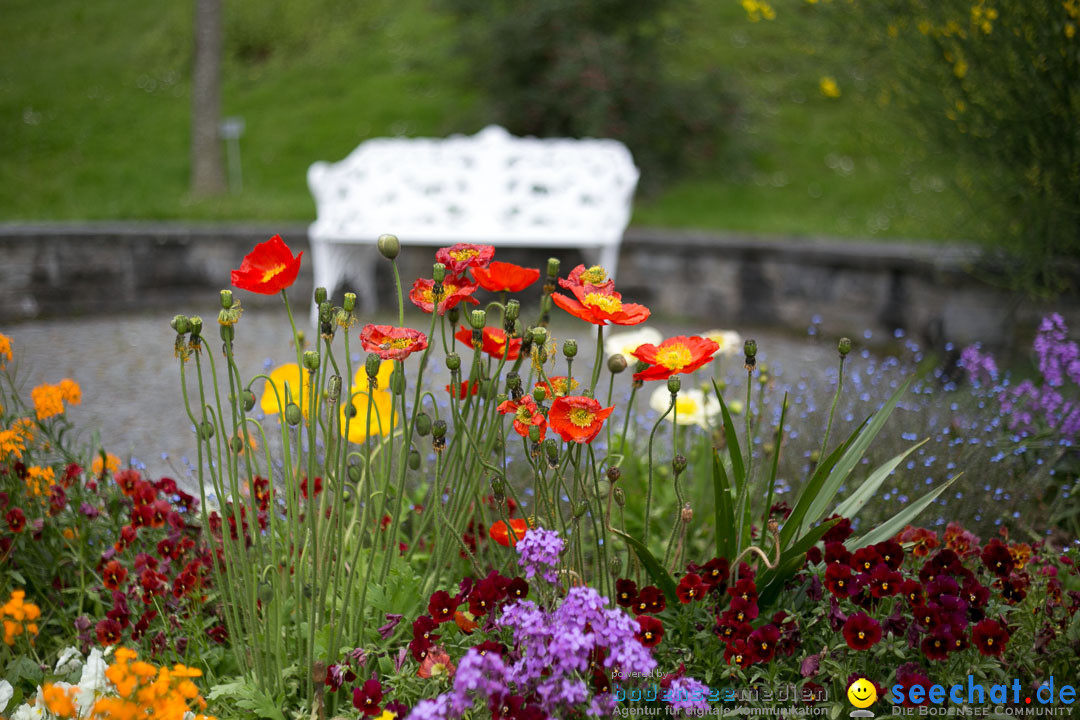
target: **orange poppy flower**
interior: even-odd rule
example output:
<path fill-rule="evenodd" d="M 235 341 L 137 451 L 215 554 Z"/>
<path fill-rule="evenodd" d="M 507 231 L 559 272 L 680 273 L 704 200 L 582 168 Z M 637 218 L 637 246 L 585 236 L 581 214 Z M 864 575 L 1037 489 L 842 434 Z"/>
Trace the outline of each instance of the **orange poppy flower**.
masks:
<path fill-rule="evenodd" d="M 641 345 L 631 354 L 638 359 L 652 366 L 633 375 L 633 380 L 662 380 L 678 373 L 690 373 L 711 361 L 714 355 L 719 349 L 719 345 L 713 340 L 696 336 L 677 336 L 664 340 L 659 346 L 648 343 Z"/>
<path fill-rule="evenodd" d="M 605 269 L 598 265 L 587 268 L 582 264 L 574 268 L 569 274 L 568 278 L 559 280 L 559 286 L 572 290 L 574 287 L 585 288 L 589 291 L 611 292 L 614 286 L 614 281 L 609 278 Z"/>
<path fill-rule="evenodd" d="M 455 391 L 454 387 L 448 384 L 445 387 L 448 393 L 453 397 L 457 399 L 463 399 L 468 395 L 477 395 L 481 386 L 478 381 L 473 381 L 470 388 L 470 381 L 462 381 L 459 386 Z"/>
<path fill-rule="evenodd" d="M 597 400 L 583 396 L 564 396 L 555 399 L 548 413 L 548 424 L 565 442 L 590 443 L 599 434 L 604 421 L 613 411 L 613 407 L 603 408 Z"/>
<path fill-rule="evenodd" d="M 535 426 L 539 427 L 539 440 L 543 442 L 546 432 L 546 420 L 531 396 L 526 395 L 519 401 L 507 400 L 500 404 L 497 409 L 500 414 L 514 414 L 513 426 L 515 431 L 523 437 L 529 438 L 530 427 Z"/>
<path fill-rule="evenodd" d="M 507 360 L 515 360 L 519 354 L 522 340 L 518 338 L 510 339 L 508 344 L 506 332 L 497 328 L 484 327 L 483 332 L 481 350 L 495 358 L 502 358 L 505 351 Z M 463 326 L 453 337 L 472 348 L 472 329 Z"/>
<path fill-rule="evenodd" d="M 489 263 L 486 267 L 471 267 L 471 274 L 478 284 L 486 290 L 493 292 L 518 292 L 533 284 L 539 277 L 540 273 L 539 269 L 522 267 L 511 263 L 494 261 Z"/>
<path fill-rule="evenodd" d="M 455 611 L 454 620 L 458 627 L 466 634 L 470 634 L 480 626 L 471 612 L 465 611 Z"/>
<path fill-rule="evenodd" d="M 419 668 L 417 673 L 419 677 L 427 679 L 433 677 L 445 676 L 453 678 L 457 667 L 452 663 L 451 659 L 442 647 L 435 647 L 426 655 Z"/>
<path fill-rule="evenodd" d="M 543 389 L 545 394 L 545 401 L 550 402 L 553 398 L 553 390 L 555 398 L 567 395 L 571 391 L 577 388 L 580 384 L 577 380 L 563 376 L 553 376 L 547 378 L 548 382 L 546 383 L 542 381 L 535 383 L 534 387 Z"/>
<path fill-rule="evenodd" d="M 514 518 L 509 520 L 509 525 L 504 521 L 496 521 L 489 529 L 489 535 L 495 542 L 506 547 L 510 547 L 523 537 L 528 529 L 528 523 L 526 519 L 522 518 Z M 511 536 L 511 528 L 514 532 Z"/>
<path fill-rule="evenodd" d="M 368 324 L 359 336 L 365 351 L 374 353 L 383 360 L 403 360 L 411 353 L 425 349 L 428 345 L 426 336 L 422 332 L 407 328 L 400 328 L 388 325 L 378 325 Z"/>
<path fill-rule="evenodd" d="M 471 296 L 478 286 L 469 282 L 465 279 L 459 277 L 448 275 L 443 282 L 443 293 L 438 305 L 438 314 L 443 315 L 445 311 L 454 307 L 463 301 L 475 304 L 480 302 Z M 409 293 L 409 298 L 412 303 L 424 312 L 430 314 L 435 310 L 433 291 L 434 280 L 420 278 L 415 281 L 413 286 Z"/>
<path fill-rule="evenodd" d="M 553 292 L 551 297 L 557 306 L 578 318 L 590 323 L 600 325 L 612 324 L 626 326 L 637 325 L 648 319 L 651 310 L 642 305 L 631 303 L 623 303 L 621 294 L 613 290 L 587 285 L 571 287 L 574 296 L 568 296 Z"/>
<path fill-rule="evenodd" d="M 458 243 L 449 247 L 439 249 L 436 254 L 436 261 L 445 265 L 449 274 L 457 275 L 463 273 L 468 267 L 486 267 L 489 263 L 494 254 L 494 247 L 489 245 L 483 245 L 464 243 Z"/>
<path fill-rule="evenodd" d="M 296 279 L 300 268 L 302 253 L 294 257 L 279 235 L 275 235 L 270 240 L 256 245 L 252 252 L 245 256 L 239 269 L 233 270 L 231 274 L 232 286 L 260 294 L 273 295 L 292 285 Z"/>

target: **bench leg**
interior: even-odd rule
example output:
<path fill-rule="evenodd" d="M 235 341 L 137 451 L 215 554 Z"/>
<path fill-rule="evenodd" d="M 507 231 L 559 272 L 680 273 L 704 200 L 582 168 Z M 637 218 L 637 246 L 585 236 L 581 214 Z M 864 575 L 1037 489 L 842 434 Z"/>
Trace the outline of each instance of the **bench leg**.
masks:
<path fill-rule="evenodd" d="M 311 248 L 314 288 L 323 287 L 327 289 L 328 299 L 332 297 L 342 278 L 342 264 L 338 256 L 340 254 L 338 250 L 325 241 L 317 241 L 312 239 L 310 243 Z M 310 320 L 313 327 L 318 327 L 318 307 L 313 298 L 311 307 Z"/>
<path fill-rule="evenodd" d="M 378 303 L 377 299 L 376 268 L 379 257 L 374 247 L 360 247 L 360 253 L 359 264 L 355 266 L 356 271 L 353 275 L 357 282 L 357 291 L 365 313 L 375 313 Z"/>

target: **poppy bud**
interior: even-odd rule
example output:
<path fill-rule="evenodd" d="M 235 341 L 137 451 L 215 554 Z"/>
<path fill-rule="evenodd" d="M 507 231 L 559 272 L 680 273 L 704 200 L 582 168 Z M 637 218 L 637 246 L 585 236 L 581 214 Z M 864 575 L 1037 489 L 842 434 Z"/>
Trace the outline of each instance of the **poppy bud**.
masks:
<path fill-rule="evenodd" d="M 609 482 L 613 484 L 617 482 L 621 477 L 621 472 L 620 468 L 612 466 L 608 468 L 606 472 L 607 478 Z"/>
<path fill-rule="evenodd" d="M 482 331 L 486 324 L 486 311 L 480 309 L 476 309 L 471 311 L 468 318 L 470 326 L 477 331 Z"/>
<path fill-rule="evenodd" d="M 621 572 L 622 564 L 621 558 L 619 555 L 615 555 L 610 559 L 609 564 L 610 571 L 614 576 L 618 576 Z"/>
<path fill-rule="evenodd" d="M 672 376 L 667 379 L 667 387 L 670 393 L 673 395 L 677 394 L 681 388 L 681 379 L 676 376 Z"/>
<path fill-rule="evenodd" d="M 339 400 L 342 386 L 342 378 L 337 374 L 331 376 L 328 382 L 328 398 L 330 403 L 335 403 Z"/>
<path fill-rule="evenodd" d="M 313 372 L 318 370 L 320 358 L 318 351 L 305 351 L 303 355 L 303 363 L 305 368 Z"/>
<path fill-rule="evenodd" d="M 399 240 L 395 235 L 389 234 L 383 234 L 378 237 L 377 242 L 377 247 L 379 251 L 386 259 L 393 260 L 397 257 L 400 251 L 400 244 Z"/>
<path fill-rule="evenodd" d="M 672 463 L 672 467 L 676 478 L 686 469 L 688 462 L 686 457 L 680 454 L 674 456 Z"/>
<path fill-rule="evenodd" d="M 542 346 L 547 342 L 548 334 L 546 328 L 540 327 L 532 329 L 531 338 L 533 343 L 538 346 Z"/>
<path fill-rule="evenodd" d="M 362 467 L 358 464 L 350 464 L 347 469 L 347 473 L 350 481 L 357 483 L 361 480 L 362 474 Z"/>
<path fill-rule="evenodd" d="M 553 280 L 558 277 L 560 269 L 560 261 L 556 258 L 549 258 L 547 262 L 547 277 Z"/>
<path fill-rule="evenodd" d="M 328 323 L 331 318 L 331 306 L 329 302 L 324 301 L 319 304 L 319 321 L 322 323 Z"/>
<path fill-rule="evenodd" d="M 418 451 L 414 449 L 412 449 L 409 454 L 408 459 L 408 464 L 409 468 L 415 471 L 419 469 L 421 464 L 421 457 Z"/>
<path fill-rule="evenodd" d="M 199 438 L 203 440 L 209 440 L 214 436 L 215 430 L 213 424 L 208 421 L 203 421 L 199 427 Z"/>
<path fill-rule="evenodd" d="M 494 386 L 493 382 L 490 379 L 486 378 L 480 381 L 479 394 L 483 399 L 491 399 Z"/>
<path fill-rule="evenodd" d="M 509 400 L 509 396 L 505 393 L 501 392 L 495 396 L 495 402 L 497 406 Z"/>
<path fill-rule="evenodd" d="M 534 401 L 539 403 L 543 401 L 546 397 L 545 389 L 542 385 L 538 387 L 534 387 L 532 394 Z"/>
<path fill-rule="evenodd" d="M 355 293 L 348 292 L 344 294 L 343 303 L 343 309 L 347 312 L 352 312 L 355 308 L 356 301 L 356 297 Z"/>
<path fill-rule="evenodd" d="M 192 341 L 196 340 L 200 337 L 203 323 L 201 316 L 194 316 L 189 319 L 189 327 Z"/>
<path fill-rule="evenodd" d="M 404 392 L 405 386 L 405 379 L 403 370 L 399 368 L 395 368 L 390 377 L 390 390 L 396 395 L 400 395 Z"/>
<path fill-rule="evenodd" d="M 681 520 L 684 524 L 688 524 L 692 521 L 693 517 L 693 510 L 688 502 L 682 509 L 680 515 Z"/>
<path fill-rule="evenodd" d="M 414 428 L 418 436 L 423 437 L 427 436 L 432 431 L 432 422 L 430 417 L 425 411 L 420 411 L 416 416 L 414 420 Z"/>
<path fill-rule="evenodd" d="M 576 340 L 572 339 L 569 339 L 563 342 L 563 353 L 566 358 L 573 358 L 577 355 L 578 349 Z"/>
<path fill-rule="evenodd" d="M 581 396 L 589 398 L 594 398 L 594 393 L 592 389 L 588 388 L 583 388 L 580 392 Z"/>
<path fill-rule="evenodd" d="M 231 290 L 225 289 L 220 291 L 220 301 L 222 309 L 228 309 L 232 307 L 233 303 L 233 295 Z"/>
<path fill-rule="evenodd" d="M 613 498 L 617 506 L 621 508 L 625 506 L 625 493 L 621 487 L 616 487 L 613 492 Z"/>
<path fill-rule="evenodd" d="M 505 483 L 499 476 L 491 479 L 490 483 L 495 501 L 500 504 L 505 501 Z"/>
<path fill-rule="evenodd" d="M 851 351 L 852 345 L 850 338 L 842 337 L 838 343 L 838 349 L 839 353 L 842 358 L 847 356 Z"/>
<path fill-rule="evenodd" d="M 523 337 L 523 325 L 519 318 L 518 320 L 514 320 L 511 327 L 506 328 L 506 331 L 514 338 Z"/>
<path fill-rule="evenodd" d="M 179 334 L 186 334 L 190 328 L 190 322 L 187 316 L 181 315 L 175 315 L 170 324 L 173 329 Z"/>
<path fill-rule="evenodd" d="M 376 354 L 372 353 L 366 357 L 365 364 L 365 372 L 371 382 L 377 377 L 381 362 L 380 358 Z M 374 382 L 370 383 L 374 386 Z"/>
<path fill-rule="evenodd" d="M 576 507 L 574 513 L 574 518 L 579 519 L 585 515 L 588 510 L 588 504 L 584 501 L 580 501 Z"/>
<path fill-rule="evenodd" d="M 516 390 L 520 390 L 522 384 L 520 376 L 516 371 L 509 371 L 506 376 L 506 387 L 508 391 L 512 392 Z"/>
<path fill-rule="evenodd" d="M 520 303 L 517 299 L 512 299 L 507 301 L 505 309 L 505 316 L 507 320 L 512 321 L 516 320 L 519 316 L 520 308 Z"/>
<path fill-rule="evenodd" d="M 535 425 L 529 426 L 529 439 L 534 443 L 538 443 L 540 440 L 540 427 Z"/>
<path fill-rule="evenodd" d="M 649 363 L 641 360 L 637 360 L 635 364 L 635 373 L 640 373 L 650 367 Z"/>
<path fill-rule="evenodd" d="M 435 283 L 443 283 L 446 276 L 446 266 L 442 263 L 437 262 L 433 266 L 433 271 L 432 278 Z"/>
<path fill-rule="evenodd" d="M 627 359 L 621 354 L 616 353 L 610 357 L 607 362 L 607 367 L 612 374 L 618 374 L 624 371 L 627 367 Z"/>
<path fill-rule="evenodd" d="M 326 287 L 316 287 L 314 293 L 314 299 L 316 304 L 320 305 L 327 300 L 328 293 Z"/>
<path fill-rule="evenodd" d="M 460 317 L 460 309 L 456 306 L 447 311 L 447 319 L 449 323 L 452 327 L 456 327 L 459 321 Z"/>
<path fill-rule="evenodd" d="M 755 368 L 756 362 L 757 345 L 755 340 L 749 339 L 744 342 L 744 350 L 745 360 L 744 367 L 748 372 L 752 372 Z"/>
<path fill-rule="evenodd" d="M 222 340 L 226 342 L 231 342 L 235 336 L 234 328 L 230 325 L 225 325 L 223 324 L 219 326 L 219 333 Z M 226 313 L 229 311 L 222 310 L 221 313 Z"/>
<path fill-rule="evenodd" d="M 238 436 L 233 437 L 230 444 L 234 453 L 238 454 L 242 452 L 244 447 L 243 439 Z"/>
<path fill-rule="evenodd" d="M 549 466 L 553 468 L 558 466 L 559 457 L 558 446 L 555 440 L 551 438 L 547 438 L 543 444 L 544 450 L 548 460 Z"/>
<path fill-rule="evenodd" d="M 345 406 L 345 413 L 348 418 L 354 418 L 358 415 L 358 411 L 354 404 L 350 403 Z"/>
<path fill-rule="evenodd" d="M 285 412 L 285 417 L 288 424 L 292 426 L 298 425 L 302 419 L 302 414 L 299 406 L 295 403 L 290 402 L 286 405 Z"/>
<path fill-rule="evenodd" d="M 249 389 L 243 391 L 241 394 L 241 398 L 244 410 L 247 412 L 251 411 L 255 405 L 256 399 L 254 392 Z"/>
<path fill-rule="evenodd" d="M 437 438 L 441 438 L 445 437 L 447 430 L 447 425 L 445 420 L 440 419 L 433 422 L 431 429 L 433 437 Z"/>

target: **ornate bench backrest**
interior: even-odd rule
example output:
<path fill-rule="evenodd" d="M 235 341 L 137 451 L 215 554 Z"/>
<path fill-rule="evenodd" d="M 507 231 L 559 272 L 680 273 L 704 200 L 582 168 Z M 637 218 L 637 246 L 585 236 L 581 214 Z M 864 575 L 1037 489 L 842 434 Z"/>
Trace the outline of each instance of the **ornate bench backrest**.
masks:
<path fill-rule="evenodd" d="M 435 242 L 479 241 L 500 244 L 542 245 L 544 240 L 598 244 L 618 244 L 630 218 L 633 195 L 639 175 L 628 149 L 618 141 L 599 139 L 554 139 L 516 138 L 499 126 L 490 126 L 474 136 L 453 136 L 443 139 L 421 138 L 379 138 L 366 141 L 339 163 L 314 163 L 308 171 L 308 182 L 317 204 L 317 220 L 309 230 L 313 240 L 372 242 L 380 233 L 393 232 L 405 240 Z"/>

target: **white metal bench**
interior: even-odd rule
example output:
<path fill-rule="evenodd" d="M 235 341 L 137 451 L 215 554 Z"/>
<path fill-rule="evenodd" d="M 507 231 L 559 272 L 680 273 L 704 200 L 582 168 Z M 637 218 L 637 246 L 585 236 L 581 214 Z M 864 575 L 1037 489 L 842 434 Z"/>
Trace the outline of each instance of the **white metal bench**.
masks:
<path fill-rule="evenodd" d="M 376 258 L 375 243 L 379 235 L 392 232 L 406 245 L 449 245 L 459 242 L 490 244 L 499 247 L 578 248 L 585 252 L 588 263 L 599 262 L 614 277 L 623 233 L 629 221 L 639 172 L 626 146 L 611 139 L 543 139 L 515 137 L 499 126 L 490 126 L 473 136 L 454 135 L 448 138 L 379 138 L 365 141 L 339 163 L 316 162 L 308 170 L 308 183 L 317 205 L 317 219 L 309 228 L 315 287 L 324 287 L 332 294 L 347 277 L 353 279 L 365 310 L 376 308 L 375 277 Z"/>

